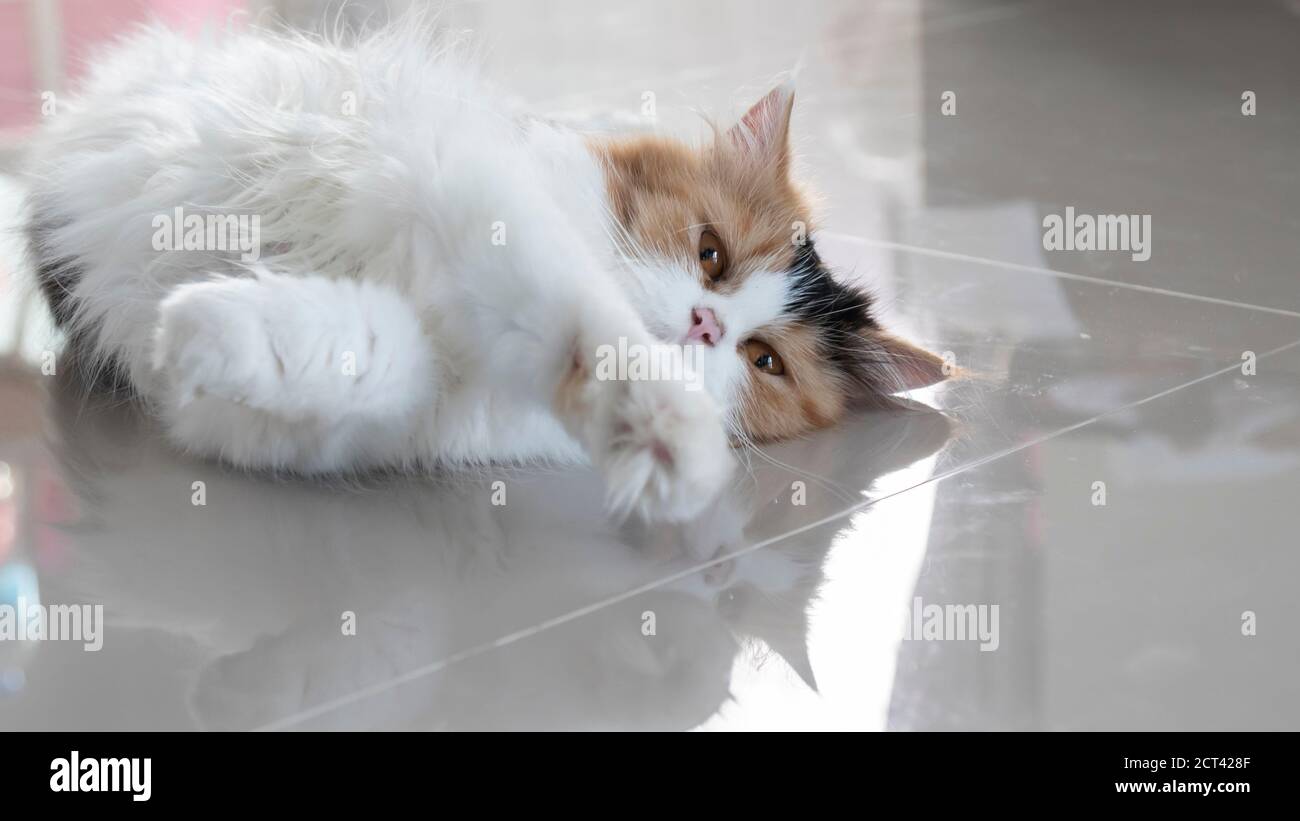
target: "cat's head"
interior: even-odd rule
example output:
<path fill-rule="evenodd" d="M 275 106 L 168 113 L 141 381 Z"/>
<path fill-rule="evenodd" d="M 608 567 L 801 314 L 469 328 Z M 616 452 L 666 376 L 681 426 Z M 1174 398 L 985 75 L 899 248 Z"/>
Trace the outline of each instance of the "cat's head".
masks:
<path fill-rule="evenodd" d="M 871 295 L 838 282 L 820 259 L 814 241 L 809 203 L 792 176 L 788 131 L 794 96 L 790 85 L 772 90 L 729 129 L 699 147 L 655 136 L 617 139 L 599 145 L 632 299 L 650 331 L 665 342 L 704 343 L 699 371 L 706 388 L 723 407 L 734 429 L 757 441 L 783 439 L 831 425 L 853 406 L 878 404 L 887 395 L 943 380 L 942 360 L 886 333 L 874 320 Z"/>

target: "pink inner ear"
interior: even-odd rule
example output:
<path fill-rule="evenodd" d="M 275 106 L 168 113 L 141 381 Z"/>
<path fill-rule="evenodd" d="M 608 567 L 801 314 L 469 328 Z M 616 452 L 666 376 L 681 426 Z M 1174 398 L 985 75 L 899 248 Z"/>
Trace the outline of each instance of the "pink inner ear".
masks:
<path fill-rule="evenodd" d="M 926 360 L 917 358 L 895 360 L 899 370 L 903 377 L 905 385 L 901 390 L 910 390 L 929 386 L 944 380 L 947 376 L 943 373 L 941 362 Z M 931 357 L 927 352 L 926 357 Z"/>
<path fill-rule="evenodd" d="M 895 391 L 905 391 L 925 387 L 944 380 L 949 376 L 944 371 L 944 361 L 939 357 L 896 337 L 882 333 L 877 339 L 892 366 L 894 382 L 902 383 L 891 387 Z"/>
<path fill-rule="evenodd" d="M 793 103 L 794 89 L 791 84 L 783 84 L 771 90 L 748 110 L 738 123 L 729 130 L 728 134 L 733 143 L 745 150 L 764 154 L 776 152 L 784 155 L 787 146 L 789 121 Z"/>

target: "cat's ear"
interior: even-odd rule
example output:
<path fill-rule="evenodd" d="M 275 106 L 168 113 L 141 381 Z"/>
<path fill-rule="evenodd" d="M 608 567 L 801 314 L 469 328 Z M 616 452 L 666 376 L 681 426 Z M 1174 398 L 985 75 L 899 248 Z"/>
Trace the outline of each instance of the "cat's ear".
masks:
<path fill-rule="evenodd" d="M 863 390 L 858 403 L 869 406 L 886 403 L 889 395 L 933 385 L 955 375 L 955 368 L 944 359 L 893 335 L 877 330 L 868 334 L 865 354 L 858 366 L 862 371 L 858 375 Z"/>
<path fill-rule="evenodd" d="M 789 162 L 789 127 L 794 99 L 794 85 L 788 81 L 773 89 L 751 107 L 736 124 L 727 131 L 727 138 L 747 159 L 764 166 L 775 167 L 781 174 L 786 172 Z"/>

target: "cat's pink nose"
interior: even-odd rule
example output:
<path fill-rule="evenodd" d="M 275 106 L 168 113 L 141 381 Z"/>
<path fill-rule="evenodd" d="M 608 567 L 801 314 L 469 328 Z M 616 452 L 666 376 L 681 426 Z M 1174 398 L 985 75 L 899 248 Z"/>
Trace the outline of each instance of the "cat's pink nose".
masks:
<path fill-rule="evenodd" d="M 691 315 L 692 323 L 687 335 L 687 342 L 693 343 L 698 342 L 711 346 L 715 345 L 723 338 L 723 329 L 714 312 L 708 308 L 701 307 L 692 309 Z"/>

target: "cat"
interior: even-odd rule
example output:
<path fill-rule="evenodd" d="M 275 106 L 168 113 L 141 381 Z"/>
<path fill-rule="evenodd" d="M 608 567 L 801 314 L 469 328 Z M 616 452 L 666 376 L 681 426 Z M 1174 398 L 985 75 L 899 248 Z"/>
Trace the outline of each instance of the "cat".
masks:
<path fill-rule="evenodd" d="M 659 135 L 584 134 L 515 112 L 496 97 L 463 47 L 429 22 L 411 17 L 349 44 L 254 29 L 200 45 L 157 26 L 130 35 L 98 59 L 80 96 L 63 105 L 38 142 L 30 177 L 30 243 L 43 292 L 80 368 L 143 398 L 182 450 L 245 468 L 305 474 L 427 470 L 449 465 L 593 463 L 604 478 L 608 508 L 654 521 L 683 521 L 701 512 L 726 484 L 735 464 L 730 445 L 791 439 L 834 424 L 850 409 L 945 378 L 940 359 L 882 330 L 868 294 L 838 282 L 817 255 L 809 199 L 793 177 L 789 132 L 794 86 L 782 83 L 752 106 L 737 123 L 697 146 Z M 619 345 L 665 351 L 682 379 L 606 379 L 597 371 L 597 356 Z M 254 226 L 255 241 L 235 248 L 212 226 Z"/>

